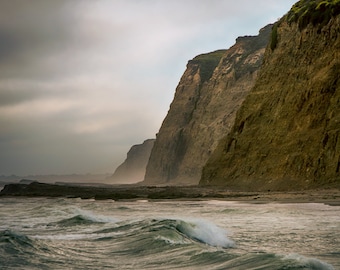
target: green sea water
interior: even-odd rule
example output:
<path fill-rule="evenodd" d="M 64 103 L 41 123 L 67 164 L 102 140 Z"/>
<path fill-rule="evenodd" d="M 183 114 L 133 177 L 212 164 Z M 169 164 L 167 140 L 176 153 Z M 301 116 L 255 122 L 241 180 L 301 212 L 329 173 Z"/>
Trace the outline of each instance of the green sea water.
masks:
<path fill-rule="evenodd" d="M 314 203 L 282 204 L 277 203 L 257 204 L 211 200 L 203 201 L 116 201 L 108 200 L 98 201 L 92 200 L 49 198 L 0 198 L 0 269 L 239 269 L 340 269 L 340 207 Z"/>

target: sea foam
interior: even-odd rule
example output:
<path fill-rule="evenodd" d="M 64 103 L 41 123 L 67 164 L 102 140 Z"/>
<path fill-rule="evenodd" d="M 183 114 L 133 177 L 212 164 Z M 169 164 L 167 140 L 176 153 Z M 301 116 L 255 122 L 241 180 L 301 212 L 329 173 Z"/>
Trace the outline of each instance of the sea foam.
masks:
<path fill-rule="evenodd" d="M 223 229 L 212 223 L 208 221 L 199 219 L 192 219 L 190 220 L 178 220 L 178 223 L 176 227 L 178 231 L 188 236 L 189 238 L 194 239 L 207 244 L 211 246 L 229 248 L 235 246 L 235 243 L 227 237 L 227 232 Z"/>
<path fill-rule="evenodd" d="M 333 266 L 322 261 L 314 258 L 310 258 L 294 253 L 292 254 L 285 255 L 283 259 L 286 260 L 291 260 L 295 261 L 302 267 L 308 267 L 309 269 L 326 270 L 334 270 L 334 268 Z"/>

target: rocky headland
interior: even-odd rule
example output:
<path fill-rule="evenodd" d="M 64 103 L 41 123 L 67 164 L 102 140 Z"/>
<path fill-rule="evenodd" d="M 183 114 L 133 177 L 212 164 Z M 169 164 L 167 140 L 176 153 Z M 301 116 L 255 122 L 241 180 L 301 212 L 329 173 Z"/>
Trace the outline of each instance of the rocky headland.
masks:
<path fill-rule="evenodd" d="M 0 199 L 16 196 L 27 197 L 53 197 L 74 198 L 104 200 L 164 200 L 212 200 L 235 201 L 242 201 L 248 203 L 304 203 L 308 202 L 317 203 L 325 203 L 331 205 L 340 205 L 340 193 L 339 189 L 320 189 L 304 191 L 276 192 L 231 191 L 222 186 L 209 187 L 195 186 L 165 186 L 161 187 L 151 186 L 123 185 L 99 186 L 57 185 L 35 182 L 28 184 L 12 184 L 6 185 L 4 189 L 0 191 Z"/>
<path fill-rule="evenodd" d="M 109 178 L 111 183 L 120 184 L 130 184 L 139 182 L 143 180 L 145 175 L 146 166 L 148 162 L 150 155 L 152 149 L 155 141 L 155 139 L 148 139 L 141 144 L 133 145 L 128 152 L 125 161 L 120 165 L 117 168 L 111 177 Z"/>
<path fill-rule="evenodd" d="M 258 36 L 239 37 L 231 48 L 200 55 L 189 61 L 186 69 L 176 89 L 174 99 L 158 133 L 155 141 L 148 140 L 141 145 L 133 146 L 129 152 L 126 160 L 114 173 L 114 179 L 122 179 L 122 184 L 142 180 L 145 171 L 145 180 L 137 185 L 103 186 L 50 185 L 37 182 L 5 185 L 0 196 L 26 196 L 73 197 L 101 199 L 207 199 L 240 200 L 259 203 L 276 201 L 285 202 L 324 202 L 339 206 L 340 195 L 340 0 L 301 0 L 294 5 L 291 10 L 276 23 L 262 28 Z"/>
<path fill-rule="evenodd" d="M 230 133 L 227 133 L 204 167 L 200 185 L 221 185 L 236 190 L 256 191 L 277 190 L 301 190 L 325 187 L 340 188 L 340 1 L 299 1 L 273 28 L 271 42 L 266 51 L 262 67 L 253 88 L 246 98 L 237 114 L 235 122 Z"/>
<path fill-rule="evenodd" d="M 200 55 L 189 61 L 186 69 L 177 87 L 174 98 L 167 115 L 163 122 L 158 134 L 147 166 L 144 185 L 194 185 L 199 183 L 203 166 L 217 146 L 218 142 L 225 134 L 229 132 L 234 122 L 236 113 L 255 82 L 271 32 L 272 24 L 261 29 L 258 36 L 250 36 L 240 37 L 236 40 L 236 44 L 227 50 L 222 50 Z"/>

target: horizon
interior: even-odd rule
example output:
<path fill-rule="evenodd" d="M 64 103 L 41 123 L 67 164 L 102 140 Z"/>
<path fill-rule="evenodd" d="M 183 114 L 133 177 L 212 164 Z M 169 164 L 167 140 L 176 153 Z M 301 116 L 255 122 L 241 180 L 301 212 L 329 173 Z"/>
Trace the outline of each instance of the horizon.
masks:
<path fill-rule="evenodd" d="M 0 126 L 0 175 L 6 176 L 111 174 L 124 161 L 131 146 L 155 137 L 166 115 L 175 93 L 176 88 L 188 61 L 197 55 L 231 47 L 238 36 L 257 35 L 261 28 L 285 15 L 296 1 L 262 0 L 255 3 L 243 0 L 236 2 L 230 0 L 196 1 L 139 1 L 107 0 L 95 1 L 27 1 L 14 0 L 0 4 L 0 35 L 4 41 L 0 45 Z"/>

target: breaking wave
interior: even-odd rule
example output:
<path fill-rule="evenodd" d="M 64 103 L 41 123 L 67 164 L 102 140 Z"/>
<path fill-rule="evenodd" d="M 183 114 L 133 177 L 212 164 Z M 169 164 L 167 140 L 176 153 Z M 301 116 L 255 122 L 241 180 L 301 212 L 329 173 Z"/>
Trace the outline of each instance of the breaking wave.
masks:
<path fill-rule="evenodd" d="M 223 229 L 214 224 L 204 220 L 194 220 L 190 221 L 176 220 L 176 229 L 180 232 L 184 234 L 188 237 L 202 242 L 211 246 L 229 248 L 235 246 L 234 242 L 227 237 L 227 232 Z"/>
<path fill-rule="evenodd" d="M 268 270 L 334 270 L 338 265 L 332 265 L 321 260 L 334 257 L 339 254 L 323 253 L 316 258 L 295 254 L 285 255 L 284 249 L 263 248 L 264 243 L 258 231 L 244 230 L 244 234 L 236 234 L 234 226 L 232 237 L 224 227 L 217 225 L 226 222 L 226 218 L 216 224 L 207 219 L 200 218 L 182 217 L 177 218 L 175 213 L 164 218 L 154 218 L 159 216 L 160 212 L 153 212 L 149 215 L 140 214 L 136 216 L 133 207 L 122 207 L 112 211 L 111 204 L 107 202 L 106 211 L 102 210 L 102 205 L 96 205 L 88 204 L 88 209 L 84 210 L 75 206 L 65 207 L 59 203 L 55 215 L 51 215 L 51 207 L 31 208 L 38 213 L 36 217 L 28 216 L 26 220 L 31 226 L 22 225 L 26 222 L 14 215 L 13 221 L 19 222 L 13 225 L 14 222 L 2 225 L 0 232 L 0 269 L 8 270 L 17 269 L 71 269 L 104 269 L 180 269 L 193 270 L 208 269 L 253 270 L 257 269 Z M 247 248 L 249 239 L 253 240 L 251 248 Z M 113 216 L 117 213 L 123 213 L 119 219 Z M 217 210 L 215 215 L 220 215 L 221 211 Z M 96 207 L 101 210 L 96 213 Z M 148 209 L 143 205 L 143 210 Z"/>
<path fill-rule="evenodd" d="M 295 264 L 301 267 L 301 269 L 306 269 L 325 270 L 334 270 L 334 267 L 331 265 L 314 258 L 308 258 L 304 256 L 297 254 L 290 254 L 283 257 L 283 260 L 289 261 L 293 261 L 294 263 Z"/>
<path fill-rule="evenodd" d="M 146 239 L 151 239 L 151 241 L 158 240 L 172 244 L 186 244 L 194 242 L 201 243 L 214 247 L 229 248 L 234 247 L 234 242 L 227 237 L 227 232 L 223 229 L 214 224 L 204 220 L 193 220 L 187 221 L 180 219 L 150 219 L 148 220 L 144 220 L 127 223 L 118 224 L 115 227 L 98 231 L 95 233 L 101 234 L 106 233 L 112 233 L 116 234 L 124 232 L 131 236 L 134 235 L 139 235 Z M 147 235 L 150 237 L 143 237 Z"/>

